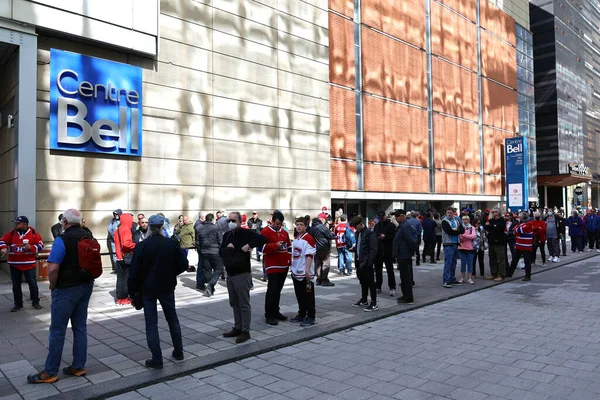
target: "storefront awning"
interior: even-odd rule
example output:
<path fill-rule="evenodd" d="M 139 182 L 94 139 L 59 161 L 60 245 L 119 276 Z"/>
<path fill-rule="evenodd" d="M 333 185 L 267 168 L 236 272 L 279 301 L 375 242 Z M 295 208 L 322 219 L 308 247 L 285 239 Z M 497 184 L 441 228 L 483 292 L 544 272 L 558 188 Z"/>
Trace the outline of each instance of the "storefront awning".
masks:
<path fill-rule="evenodd" d="M 588 176 L 569 174 L 560 174 L 562 175 L 544 176 L 538 176 L 538 186 L 559 187 L 565 187 L 572 186 L 592 181 L 592 176 Z"/>

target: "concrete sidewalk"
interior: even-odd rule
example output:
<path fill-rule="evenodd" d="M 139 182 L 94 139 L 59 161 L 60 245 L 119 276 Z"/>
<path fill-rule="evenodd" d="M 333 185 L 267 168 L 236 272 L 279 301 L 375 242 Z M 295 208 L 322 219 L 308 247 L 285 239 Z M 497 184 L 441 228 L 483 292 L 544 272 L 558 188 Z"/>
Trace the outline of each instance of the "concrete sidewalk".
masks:
<path fill-rule="evenodd" d="M 33 399 L 59 395 L 61 399 L 103 397 L 171 378 L 244 358 L 344 329 L 491 286 L 492 282 L 477 278 L 475 285 L 464 285 L 450 289 L 442 288 L 441 272 L 444 264 L 423 264 L 415 269 L 415 306 L 399 306 L 389 294 L 384 271 L 384 290 L 379 299 L 380 311 L 369 313 L 350 305 L 360 297 L 360 287 L 355 276 L 348 277 L 332 272 L 331 277 L 336 287 L 316 287 L 317 313 L 317 324 L 311 327 L 303 328 L 291 323 L 282 323 L 274 327 L 265 324 L 263 314 L 266 283 L 260 281 L 262 271 L 259 263 L 253 262 L 255 288 L 251 295 L 253 309 L 252 340 L 240 345 L 222 337 L 222 332 L 231 328 L 233 322 L 224 282 L 220 282 L 214 297 L 207 298 L 195 290 L 195 273 L 185 273 L 180 276 L 176 293 L 178 312 L 184 338 L 185 361 L 177 362 L 169 359 L 172 348 L 166 322 L 161 316 L 159 327 L 165 359 L 165 369 L 153 372 L 143 366 L 144 360 L 151 356 L 146 346 L 143 313 L 128 307 L 114 305 L 113 297 L 116 277 L 107 272 L 95 283 L 95 290 L 90 303 L 88 331 L 89 339 L 87 377 L 63 377 L 54 385 L 27 385 L 26 375 L 42 368 L 46 358 L 49 319 L 49 292 L 47 283 L 40 283 L 43 310 L 37 311 L 27 306 L 25 310 L 17 313 L 8 312 L 12 305 L 10 278 L 5 272 L 0 274 L 0 399 Z M 295 315 L 297 306 L 290 278 L 288 279 L 282 295 L 281 306 L 282 312 L 290 317 Z M 561 263 L 548 265 L 547 269 L 591 257 L 598 253 L 586 253 L 579 255 L 570 255 L 561 259 Z M 72 335 L 68 330 L 63 360 L 66 367 L 71 359 Z M 542 267 L 534 267 L 534 272 L 543 271 Z M 337 259 L 332 258 L 332 265 L 337 265 Z"/>

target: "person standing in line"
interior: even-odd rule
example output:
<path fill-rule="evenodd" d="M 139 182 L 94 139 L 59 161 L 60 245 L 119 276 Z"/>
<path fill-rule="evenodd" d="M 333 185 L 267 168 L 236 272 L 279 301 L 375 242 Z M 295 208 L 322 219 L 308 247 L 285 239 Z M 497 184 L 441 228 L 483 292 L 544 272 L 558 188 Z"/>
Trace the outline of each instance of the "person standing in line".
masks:
<path fill-rule="evenodd" d="M 228 230 L 223 236 L 219 254 L 227 270 L 227 286 L 230 306 L 232 307 L 234 316 L 234 327 L 229 331 L 223 333 L 223 337 L 230 338 L 236 337 L 236 343 L 242 343 L 250 339 L 251 312 L 250 293 L 252 284 L 251 267 L 251 254 L 253 248 L 265 245 L 266 238 L 250 229 L 241 229 L 241 214 L 237 212 L 230 212 L 228 220 Z"/>
<path fill-rule="evenodd" d="M 453 207 L 447 207 L 446 214 L 442 221 L 444 254 L 443 287 L 450 288 L 455 281 L 455 274 L 458 255 L 459 235 L 465 232 L 460 219 L 455 214 Z M 460 284 L 457 281 L 456 284 Z"/>
<path fill-rule="evenodd" d="M 525 267 L 525 276 L 522 281 L 531 281 L 531 256 L 533 245 L 533 240 L 535 228 L 533 222 L 529 218 L 527 213 L 521 212 L 519 215 L 519 225 L 515 228 L 516 242 L 516 248 L 515 255 L 512 260 L 506 276 L 510 278 L 512 277 L 517 267 L 518 262 L 522 258 L 524 259 Z"/>
<path fill-rule="evenodd" d="M 109 251 L 113 273 L 116 271 L 117 267 L 116 251 L 115 240 L 114 236 L 117 229 L 120 223 L 120 218 L 122 214 L 122 209 L 116 209 L 113 213 L 113 218 L 109 222 L 107 230 L 108 233 L 107 238 L 107 247 Z"/>
<path fill-rule="evenodd" d="M 388 284 L 391 298 L 396 295 L 396 282 L 394 270 L 393 249 L 393 245 L 396 229 L 395 225 L 391 222 L 385 212 L 382 211 L 378 213 L 379 221 L 374 228 L 374 233 L 378 240 L 378 256 L 375 263 L 375 269 L 376 285 L 378 293 L 381 293 L 383 282 L 383 266 L 385 262 Z"/>
<path fill-rule="evenodd" d="M 463 234 L 459 235 L 459 244 L 458 249 L 461 261 L 461 278 L 457 281 L 462 284 L 465 279 L 465 272 L 467 275 L 466 277 L 469 284 L 475 284 L 472 279 L 473 265 L 475 250 L 474 242 L 477 236 L 476 228 L 471 225 L 469 216 L 464 214 L 462 221 L 465 231 Z"/>
<path fill-rule="evenodd" d="M 207 214 L 204 223 L 197 228 L 196 233 L 196 247 L 199 249 L 200 259 L 197 275 L 196 289 L 204 291 L 206 296 L 210 297 L 214 293 L 214 289 L 222 273 L 223 263 L 219 254 L 222 240 L 218 227 L 214 225 L 214 218 L 213 214 Z"/>
<path fill-rule="evenodd" d="M 81 267 L 79 263 L 78 244 L 82 238 L 91 238 L 88 232 L 81 228 L 82 216 L 81 212 L 75 209 L 69 209 L 63 213 L 61 224 L 63 233 L 55 239 L 51 252 L 48 258 L 49 268 L 49 285 L 52 301 L 50 319 L 48 354 L 43 371 L 28 376 L 27 381 L 32 384 L 47 383 L 53 383 L 57 381 L 62 357 L 67 327 L 70 321 L 73 333 L 73 360 L 70 366 L 63 369 L 64 374 L 78 377 L 86 375 L 87 347 L 87 318 L 89 301 L 93 291 L 94 279 L 91 273 Z M 100 257 L 97 253 L 98 263 Z"/>
<path fill-rule="evenodd" d="M 331 241 L 335 239 L 333 234 L 326 225 L 328 216 L 322 213 L 312 221 L 312 226 L 311 235 L 316 243 L 316 249 L 317 251 L 315 256 L 316 272 L 316 285 L 330 287 L 335 286 L 335 284 L 329 280 L 328 275 L 330 271 L 331 245 Z"/>
<path fill-rule="evenodd" d="M 558 211 L 555 215 L 556 215 L 557 223 L 557 228 L 561 246 L 562 253 L 562 257 L 566 257 L 567 255 L 566 236 L 566 220 L 562 211 Z"/>
<path fill-rule="evenodd" d="M 9 312 L 16 312 L 23 309 L 22 278 L 24 276 L 30 291 L 30 298 L 33 308 L 37 310 L 43 309 L 40 304 L 39 293 L 36 276 L 36 255 L 41 252 L 44 246 L 41 236 L 36 232 L 34 228 L 29 227 L 29 219 L 25 216 L 19 216 L 11 222 L 15 222 L 15 228 L 0 238 L 0 258 L 4 257 L 8 252 L 8 263 L 11 277 L 14 305 Z"/>
<path fill-rule="evenodd" d="M 194 248 L 195 244 L 195 232 L 193 226 L 189 220 L 189 217 L 181 215 L 175 228 L 175 236 L 177 237 L 179 245 L 183 250 L 187 258 L 189 254 L 189 250 Z M 196 272 L 195 266 L 189 266 L 187 272 Z M 198 261 L 200 258 L 198 256 Z M 199 267 L 200 270 L 200 264 Z"/>
<path fill-rule="evenodd" d="M 503 281 L 505 277 L 505 259 L 506 239 L 505 234 L 506 222 L 502 216 L 500 208 L 497 207 L 492 209 L 491 216 L 483 226 L 487 233 L 489 248 L 489 258 L 491 274 L 487 279 L 499 282 Z"/>
<path fill-rule="evenodd" d="M 288 233 L 282 227 L 284 221 L 284 217 L 281 211 L 277 210 L 273 213 L 271 225 L 263 229 L 261 233 L 266 239 L 266 243 L 263 247 L 262 252 L 264 256 L 265 269 L 268 276 L 267 291 L 265 297 L 265 320 L 268 325 L 277 325 L 279 321 L 286 321 L 287 317 L 281 314 L 279 305 L 281 294 L 288 272 L 291 261 L 291 242 Z"/>
<path fill-rule="evenodd" d="M 199 213 L 198 211 L 197 219 L 194 224 L 194 231 L 196 232 L 198 227 L 204 223 L 205 219 L 205 217 L 204 212 L 200 211 Z"/>
<path fill-rule="evenodd" d="M 513 213 L 511 212 L 506 212 L 504 216 L 506 222 L 505 229 L 505 237 L 506 235 L 505 241 L 507 245 L 505 249 L 505 269 L 510 265 L 508 258 L 508 254 L 510 251 L 511 259 L 514 257 L 516 238 L 514 234 L 514 230 L 518 224 Z"/>
<path fill-rule="evenodd" d="M 485 251 L 488 247 L 487 238 L 487 234 L 481 223 L 481 219 L 475 219 L 476 238 L 477 244 L 477 248 L 473 262 L 473 277 L 477 276 L 476 275 L 476 264 L 479 263 L 480 275 L 482 279 L 485 278 L 485 274 L 484 259 Z"/>
<path fill-rule="evenodd" d="M 253 231 L 259 235 L 263 228 L 263 221 L 260 219 L 257 211 L 252 211 L 252 216 L 247 222 L 248 227 Z M 259 248 L 257 248 L 256 251 L 256 255 L 257 261 L 261 262 L 261 253 Z"/>
<path fill-rule="evenodd" d="M 549 254 L 550 258 L 549 260 L 556 263 L 560 261 L 559 256 L 560 256 L 559 237 L 557 218 L 554 214 L 551 208 L 547 213 L 546 222 L 546 236 Z"/>
<path fill-rule="evenodd" d="M 569 235 L 571 238 L 571 251 L 574 253 L 578 252 L 583 253 L 584 246 L 583 239 L 584 234 L 583 229 L 584 224 L 582 219 L 579 215 L 578 211 L 574 210 L 571 216 L 567 220 L 567 225 L 569 229 Z"/>
<path fill-rule="evenodd" d="M 400 279 L 400 285 L 402 293 L 401 297 L 396 300 L 398 304 L 414 304 L 413 289 L 413 276 L 412 257 L 414 253 L 414 249 L 417 245 L 412 228 L 406 222 L 406 213 L 403 209 L 395 210 L 394 216 L 398 224 L 393 242 L 393 257 L 397 259 Z"/>
<path fill-rule="evenodd" d="M 441 218 L 439 213 L 435 212 L 434 215 L 434 222 L 435 222 L 437 226 L 435 230 L 436 236 L 436 261 L 440 261 L 440 256 L 442 245 L 443 240 L 442 239 L 443 235 L 442 234 L 442 223 Z"/>
<path fill-rule="evenodd" d="M 589 246 L 588 252 L 592 252 L 595 247 L 599 253 L 600 249 L 596 245 L 599 238 L 600 222 L 600 218 L 594 209 L 589 209 L 588 214 L 585 220 L 585 225 Z"/>
<path fill-rule="evenodd" d="M 546 265 L 546 254 L 545 250 L 546 236 L 546 222 L 541 218 L 541 214 L 538 212 L 534 212 L 534 216 L 533 223 L 535 232 L 534 236 L 531 261 L 532 261 L 532 266 L 535 266 L 535 263 L 537 250 L 539 247 L 540 251 L 542 260 L 542 266 L 545 267 Z"/>
<path fill-rule="evenodd" d="M 351 230 L 347 222 L 347 217 L 344 213 L 339 216 L 339 222 L 335 227 L 334 231 L 335 235 L 336 246 L 338 254 L 338 269 L 340 274 L 348 276 L 352 274 L 352 256 L 349 250 L 352 244 L 351 241 L 353 241 L 352 234 L 350 234 Z"/>
<path fill-rule="evenodd" d="M 183 360 L 184 356 L 181 329 L 176 311 L 175 298 L 175 289 L 177 285 L 177 276 L 186 271 L 189 265 L 186 254 L 177 243 L 164 237 L 162 233 L 165 218 L 158 215 L 152 215 L 148 220 L 150 236 L 136 247 L 134 251 L 127 283 L 128 291 L 131 295 L 140 293 L 143 300 L 147 344 L 152 354 L 152 358 L 145 361 L 146 367 L 156 369 L 163 368 L 163 359 L 158 328 L 157 301 L 160 302 L 165 318 L 168 324 L 173 346 L 172 357 L 176 360 Z"/>
<path fill-rule="evenodd" d="M 309 326 L 314 325 L 316 316 L 315 301 L 315 287 L 313 281 L 315 277 L 315 271 L 313 261 L 314 256 L 316 253 L 316 244 L 313 238 L 305 231 L 309 221 L 302 217 L 298 217 L 295 222 L 297 235 L 292 243 L 292 278 L 296 297 L 298 302 L 299 310 L 297 315 L 289 321 L 293 323 L 300 323 L 301 326 Z"/>
<path fill-rule="evenodd" d="M 51 231 L 53 238 L 54 239 L 55 239 L 62 234 L 62 225 L 61 223 L 63 216 L 62 212 L 58 217 L 58 223 L 54 225 L 51 227 Z"/>
<path fill-rule="evenodd" d="M 134 223 L 133 228 L 134 228 L 133 231 L 134 231 L 138 230 L 140 225 L 142 221 L 142 220 L 146 219 L 145 214 L 141 213 L 138 213 L 137 216 L 137 223 Z"/>
<path fill-rule="evenodd" d="M 434 252 L 436 243 L 436 231 L 438 227 L 437 223 L 434 220 L 431 212 L 427 212 L 424 219 L 422 223 L 423 231 L 423 237 L 424 245 L 422 258 L 425 263 L 426 257 L 429 256 L 430 258 L 430 262 L 436 264 L 435 256 Z"/>
<path fill-rule="evenodd" d="M 407 223 L 413 228 L 417 245 L 415 250 L 416 260 L 416 266 L 420 266 L 420 254 L 419 250 L 421 242 L 422 234 L 422 227 L 421 222 L 418 218 L 419 213 L 415 211 L 411 211 L 410 214 L 407 214 Z"/>
<path fill-rule="evenodd" d="M 148 227 L 148 220 L 145 216 L 140 220 L 138 220 L 138 229 L 133 232 L 133 239 L 132 239 L 135 244 L 139 243 L 146 239 L 150 234 Z"/>
<path fill-rule="evenodd" d="M 376 285 L 374 277 L 374 264 L 376 260 L 378 249 L 378 241 L 374 232 L 366 227 L 361 216 L 354 216 L 350 222 L 350 226 L 356 229 L 357 243 L 354 249 L 356 256 L 356 274 L 360 282 L 362 297 L 352 306 L 356 307 L 361 307 L 368 306 L 363 311 L 370 312 L 379 310 L 377 302 L 377 294 Z M 369 304 L 367 300 L 370 291 L 371 301 Z"/>
<path fill-rule="evenodd" d="M 116 302 L 119 305 L 130 305 L 131 303 L 128 296 L 127 285 L 132 258 L 136 244 L 133 240 L 132 233 L 133 216 L 128 213 L 123 213 L 120 217 L 120 224 L 115 233 L 115 243 L 117 263 Z"/>

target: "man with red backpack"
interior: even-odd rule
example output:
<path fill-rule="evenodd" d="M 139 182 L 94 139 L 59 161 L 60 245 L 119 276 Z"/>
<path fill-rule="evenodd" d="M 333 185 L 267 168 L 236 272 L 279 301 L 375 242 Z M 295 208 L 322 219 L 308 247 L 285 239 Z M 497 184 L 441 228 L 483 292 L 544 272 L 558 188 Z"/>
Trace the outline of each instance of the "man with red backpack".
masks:
<path fill-rule="evenodd" d="M 86 374 L 85 366 L 87 357 L 87 323 L 88 305 L 93 290 L 94 280 L 102 273 L 102 268 L 99 244 L 88 232 L 81 227 L 82 219 L 82 213 L 75 209 L 70 209 L 64 212 L 61 222 L 63 233 L 55 239 L 51 252 L 48 258 L 49 268 L 49 285 L 52 300 L 51 309 L 51 318 L 49 332 L 49 350 L 43 371 L 27 376 L 28 383 L 53 383 L 57 381 L 68 323 L 71 322 L 73 334 L 73 360 L 70 366 L 63 369 L 64 375 L 81 376 Z"/>
<path fill-rule="evenodd" d="M 14 302 L 14 307 L 9 311 L 14 312 L 23 309 L 23 299 L 21 286 L 22 280 L 22 276 L 24 275 L 30 290 L 30 299 L 34 308 L 38 310 L 42 308 L 39 302 L 39 291 L 36 278 L 36 254 L 42 251 L 44 245 L 41 236 L 32 228 L 28 226 L 30 220 L 25 216 L 20 216 L 13 221 L 15 224 L 15 229 L 5 234 L 0 240 L 0 257 L 2 257 L 8 252 L 8 262 L 10 269 Z"/>

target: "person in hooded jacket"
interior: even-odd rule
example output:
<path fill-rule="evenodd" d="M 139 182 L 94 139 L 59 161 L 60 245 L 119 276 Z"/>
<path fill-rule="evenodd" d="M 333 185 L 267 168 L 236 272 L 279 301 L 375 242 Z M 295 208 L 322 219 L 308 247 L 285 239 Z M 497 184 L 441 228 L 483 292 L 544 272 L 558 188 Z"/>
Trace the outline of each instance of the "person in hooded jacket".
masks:
<path fill-rule="evenodd" d="M 598 238 L 599 238 L 600 224 L 600 218 L 594 209 L 589 209 L 588 214 L 585 219 L 585 227 L 587 234 L 587 238 L 589 243 L 589 247 L 588 252 L 591 252 L 595 247 L 599 253 L 600 251 L 600 247 L 596 244 L 600 244 Z"/>
<path fill-rule="evenodd" d="M 317 278 L 316 283 L 317 286 L 333 286 L 336 285 L 327 278 L 330 270 L 331 241 L 335 239 L 333 233 L 329 230 L 325 224 L 328 215 L 320 214 L 318 218 L 313 219 L 311 234 L 316 243 L 316 253 L 315 257 L 316 273 Z"/>
<path fill-rule="evenodd" d="M 117 209 L 112 212 L 113 218 L 109 222 L 107 229 L 107 247 L 109 250 L 111 263 L 113 272 L 116 271 L 117 262 L 116 259 L 116 251 L 114 237 L 115 232 L 120 223 L 120 217 L 122 214 L 122 209 Z"/>
<path fill-rule="evenodd" d="M 437 237 L 436 230 L 437 232 L 438 225 L 434 219 L 431 212 L 427 212 L 424 219 L 422 223 L 423 231 L 423 235 L 424 247 L 423 251 L 422 256 L 423 261 L 425 262 L 426 256 L 430 256 L 430 263 L 437 263 L 434 257 L 434 253 Z"/>
<path fill-rule="evenodd" d="M 132 233 L 133 219 L 133 215 L 127 213 L 123 213 L 120 218 L 120 225 L 116 230 L 114 235 L 117 263 L 116 302 L 120 305 L 130 305 L 131 303 L 128 297 L 127 283 L 129 275 L 129 271 L 134 251 L 136 244 L 133 240 Z"/>
<path fill-rule="evenodd" d="M 578 211 L 574 210 L 571 217 L 567 218 L 567 222 L 566 225 L 569 229 L 569 235 L 571 238 L 571 251 L 574 253 L 578 252 L 583 254 L 584 245 L 583 241 L 584 233 L 583 229 L 584 223 L 582 219 L 579 215 Z"/>
<path fill-rule="evenodd" d="M 381 292 L 383 281 L 383 264 L 385 263 L 388 281 L 388 285 L 390 292 L 390 296 L 394 297 L 396 294 L 396 283 L 393 265 L 393 244 L 396 231 L 396 227 L 389 219 L 385 212 L 381 211 L 378 215 L 379 221 L 374 228 L 374 232 L 378 240 L 378 254 L 375 265 L 376 286 L 379 294 Z"/>

